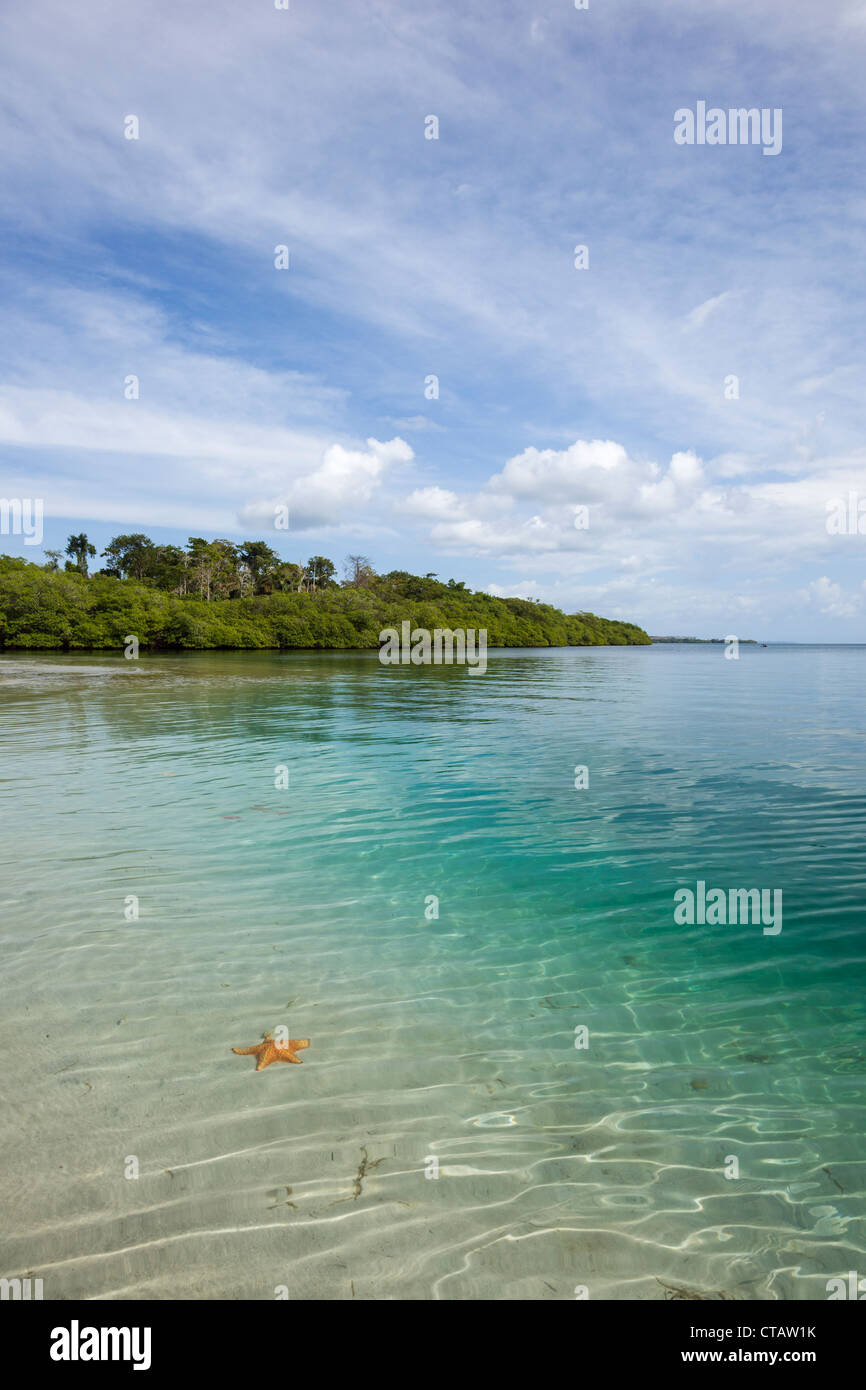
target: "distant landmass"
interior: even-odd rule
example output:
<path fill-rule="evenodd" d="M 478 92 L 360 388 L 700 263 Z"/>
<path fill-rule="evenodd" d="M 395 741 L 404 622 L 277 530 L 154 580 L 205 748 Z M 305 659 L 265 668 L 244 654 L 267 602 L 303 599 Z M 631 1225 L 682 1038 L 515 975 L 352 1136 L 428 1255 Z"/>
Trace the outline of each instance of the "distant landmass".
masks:
<path fill-rule="evenodd" d="M 650 637 L 637 625 L 584 612 L 569 614 L 535 600 L 499 597 L 467 589 L 465 583 L 396 571 L 378 576 L 365 556 L 348 557 L 344 582 L 336 581 L 336 565 L 319 555 L 303 564 L 285 562 L 262 541 L 237 546 L 228 541 L 191 538 L 187 547 L 160 546 L 140 534 L 115 538 L 103 553 L 108 567 L 90 576 L 87 561 L 96 551 L 84 535 L 70 537 L 66 552 L 71 558 L 60 568 L 63 552 L 49 552 L 47 565 L 0 555 L 0 649 L 122 649 L 132 635 L 143 649 L 378 649 L 381 632 L 409 620 L 416 629 L 486 629 L 488 647 L 547 647 L 650 644 Z"/>
<path fill-rule="evenodd" d="M 703 639 L 695 637 L 669 636 L 659 636 L 651 635 L 649 640 L 653 643 L 694 643 L 717 644 L 723 644 L 729 639 L 721 638 Z M 750 639 L 738 638 L 739 644 L 752 645 L 758 645 L 757 639 Z"/>

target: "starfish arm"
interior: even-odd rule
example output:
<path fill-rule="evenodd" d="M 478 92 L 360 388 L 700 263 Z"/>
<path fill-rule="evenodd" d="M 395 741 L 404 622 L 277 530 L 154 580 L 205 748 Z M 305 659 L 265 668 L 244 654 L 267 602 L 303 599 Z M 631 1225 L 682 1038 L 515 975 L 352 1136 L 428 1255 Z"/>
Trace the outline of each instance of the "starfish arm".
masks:
<path fill-rule="evenodd" d="M 245 1048 L 232 1048 L 233 1053 L 240 1055 L 255 1055 L 257 1059 L 256 1071 L 260 1071 L 276 1061 L 287 1061 L 300 1064 L 301 1059 L 295 1055 L 295 1051 L 307 1048 L 310 1044 L 310 1039 L 294 1039 L 288 1040 L 284 1043 L 279 1043 L 266 1035 L 264 1042 Z"/>

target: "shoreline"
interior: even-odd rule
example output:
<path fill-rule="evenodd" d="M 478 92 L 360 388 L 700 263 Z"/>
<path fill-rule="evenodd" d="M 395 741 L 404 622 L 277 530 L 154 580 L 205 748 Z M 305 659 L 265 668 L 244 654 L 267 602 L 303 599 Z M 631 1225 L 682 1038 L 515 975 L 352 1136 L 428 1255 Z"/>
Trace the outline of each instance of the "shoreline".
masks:
<path fill-rule="evenodd" d="M 233 645 L 217 646 L 190 646 L 172 645 L 146 646 L 140 643 L 139 652 L 151 655 L 166 653 L 237 652 L 285 652 L 378 653 L 382 648 L 370 646 L 354 646 L 296 645 L 288 646 L 266 645 L 244 646 Z M 583 650 L 623 648 L 642 648 L 659 644 L 636 642 L 618 643 L 549 643 L 545 644 L 501 643 L 489 646 L 488 651 L 526 650 L 537 651 L 578 649 Z M 75 653 L 122 653 L 123 646 L 34 645 L 0 645 L 0 655 L 36 654 L 42 651 L 67 655 Z M 458 662 L 433 663 L 462 665 Z"/>

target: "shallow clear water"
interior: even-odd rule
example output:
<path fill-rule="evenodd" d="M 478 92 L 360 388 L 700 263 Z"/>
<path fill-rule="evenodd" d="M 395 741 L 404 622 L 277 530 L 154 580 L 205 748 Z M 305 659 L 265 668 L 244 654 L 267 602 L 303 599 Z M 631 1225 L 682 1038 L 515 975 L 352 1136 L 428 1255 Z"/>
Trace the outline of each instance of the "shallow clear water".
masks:
<path fill-rule="evenodd" d="M 0 1274 L 41 1276 L 45 1298 L 273 1298 L 280 1285 L 296 1298 L 561 1299 L 586 1285 L 590 1298 L 663 1299 L 677 1286 L 746 1299 L 824 1299 L 827 1278 L 866 1271 L 864 951 L 866 648 L 746 647 L 730 662 L 719 646 L 492 652 L 485 676 L 457 668 L 382 668 L 372 653 L 217 653 L 142 657 L 34 655 L 0 657 L 2 740 L 2 1121 Z M 673 892 L 701 879 L 710 887 L 782 889 L 783 931 L 769 936 L 757 924 L 677 926 Z M 312 1041 L 301 1066 L 255 1067 L 231 1052 L 278 1024 Z M 589 767 L 589 788 L 575 789 L 575 766 Z"/>

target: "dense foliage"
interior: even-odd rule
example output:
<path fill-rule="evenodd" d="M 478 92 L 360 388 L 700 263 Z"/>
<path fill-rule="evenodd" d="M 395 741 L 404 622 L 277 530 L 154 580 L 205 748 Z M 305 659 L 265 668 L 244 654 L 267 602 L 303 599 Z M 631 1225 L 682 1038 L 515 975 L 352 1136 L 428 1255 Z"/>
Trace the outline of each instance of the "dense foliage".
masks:
<path fill-rule="evenodd" d="M 13 557 L 0 557 L 0 647 L 91 649 L 122 647 L 130 634 L 145 648 L 377 648 L 381 630 L 410 620 L 415 628 L 487 629 L 489 646 L 644 645 L 650 638 L 637 626 L 584 613 L 570 615 L 533 600 L 502 598 L 467 590 L 464 584 L 395 571 L 378 577 L 365 557 L 350 557 L 344 583 L 335 581 L 335 566 L 323 557 L 314 557 L 306 566 L 285 564 L 261 541 L 245 547 L 193 539 L 187 552 L 175 547 L 129 547 L 125 541 L 146 541 L 146 537 L 120 537 L 107 548 L 109 568 L 88 576 L 86 537 L 71 537 L 73 560 L 61 571 L 57 551 L 44 566 Z"/>

